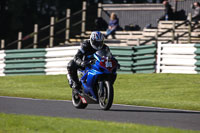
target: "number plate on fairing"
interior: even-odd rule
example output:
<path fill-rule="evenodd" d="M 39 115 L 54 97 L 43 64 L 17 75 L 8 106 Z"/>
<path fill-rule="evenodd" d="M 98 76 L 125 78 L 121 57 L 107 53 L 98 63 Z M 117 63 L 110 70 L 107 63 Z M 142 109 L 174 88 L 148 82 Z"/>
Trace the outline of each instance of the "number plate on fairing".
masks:
<path fill-rule="evenodd" d="M 112 71 L 116 66 L 116 62 L 114 60 L 110 59 L 104 59 L 106 58 L 102 59 L 101 58 L 100 65 L 101 66 L 109 70 L 110 71 Z"/>

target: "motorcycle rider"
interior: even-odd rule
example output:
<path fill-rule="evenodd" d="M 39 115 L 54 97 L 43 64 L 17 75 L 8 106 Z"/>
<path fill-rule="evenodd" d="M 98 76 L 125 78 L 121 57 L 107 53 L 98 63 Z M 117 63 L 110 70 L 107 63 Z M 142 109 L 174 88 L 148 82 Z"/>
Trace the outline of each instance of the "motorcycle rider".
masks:
<path fill-rule="evenodd" d="M 95 53 L 98 50 L 104 49 L 108 49 L 109 51 L 109 47 L 108 46 L 104 44 L 104 36 L 101 32 L 97 31 L 93 31 L 95 32 L 92 32 L 89 39 L 84 41 L 81 45 L 80 49 L 78 51 L 75 56 L 73 60 L 72 60 L 68 63 L 67 68 L 68 73 L 67 76 L 70 87 L 73 89 L 79 90 L 81 87 L 81 83 L 79 81 L 77 73 L 77 69 L 84 69 L 85 67 L 90 65 L 91 64 L 87 62 L 89 61 L 85 61 L 84 58 Z"/>

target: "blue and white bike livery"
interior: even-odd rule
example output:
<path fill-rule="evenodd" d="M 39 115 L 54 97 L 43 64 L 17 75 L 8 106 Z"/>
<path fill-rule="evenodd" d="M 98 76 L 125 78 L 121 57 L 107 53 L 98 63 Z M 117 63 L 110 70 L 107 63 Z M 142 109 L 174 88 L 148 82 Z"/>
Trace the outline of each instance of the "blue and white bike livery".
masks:
<path fill-rule="evenodd" d="M 117 63 L 116 59 L 114 58 L 109 50 L 103 49 L 105 50 L 100 50 L 88 58 L 90 62 L 93 62 L 90 66 L 85 68 L 85 70 L 79 70 L 80 75 L 80 81 L 82 84 L 82 88 L 78 91 L 73 90 L 72 93 L 72 99 L 73 105 L 77 108 L 82 109 L 86 108 L 88 104 L 99 104 L 101 109 L 106 110 L 110 109 L 111 105 L 112 106 L 114 94 L 113 85 L 116 78 L 116 73 L 118 64 Z"/>

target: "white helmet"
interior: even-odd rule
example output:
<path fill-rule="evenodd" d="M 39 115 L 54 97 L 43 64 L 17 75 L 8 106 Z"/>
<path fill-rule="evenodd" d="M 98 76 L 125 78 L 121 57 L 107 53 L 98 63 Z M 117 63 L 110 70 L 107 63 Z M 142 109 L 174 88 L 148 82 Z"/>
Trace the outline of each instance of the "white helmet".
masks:
<path fill-rule="evenodd" d="M 101 32 L 97 31 L 95 31 L 91 33 L 90 37 L 90 41 L 91 45 L 94 49 L 98 50 L 102 49 L 102 48 L 104 44 L 104 36 Z"/>

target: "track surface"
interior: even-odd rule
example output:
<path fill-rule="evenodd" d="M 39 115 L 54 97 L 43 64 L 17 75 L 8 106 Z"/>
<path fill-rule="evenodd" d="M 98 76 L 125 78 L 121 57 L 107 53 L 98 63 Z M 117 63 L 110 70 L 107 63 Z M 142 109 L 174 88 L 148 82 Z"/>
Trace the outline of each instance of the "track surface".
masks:
<path fill-rule="evenodd" d="M 176 110 L 157 108 L 141 107 L 135 106 L 117 105 L 113 105 L 109 111 L 104 111 L 100 110 L 98 105 L 90 105 L 85 109 L 75 109 L 70 101 L 61 101 L 47 100 L 18 98 L 10 97 L 6 97 L 0 96 L 0 112 L 7 113 L 22 114 L 31 115 L 54 116 L 59 117 L 78 118 L 96 120 L 102 120 L 120 122 L 136 123 L 139 124 L 152 125 L 170 127 L 195 130 L 200 130 L 200 112 L 190 111 Z"/>

